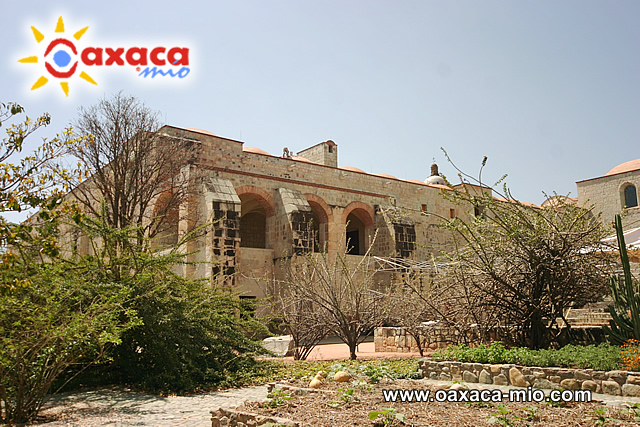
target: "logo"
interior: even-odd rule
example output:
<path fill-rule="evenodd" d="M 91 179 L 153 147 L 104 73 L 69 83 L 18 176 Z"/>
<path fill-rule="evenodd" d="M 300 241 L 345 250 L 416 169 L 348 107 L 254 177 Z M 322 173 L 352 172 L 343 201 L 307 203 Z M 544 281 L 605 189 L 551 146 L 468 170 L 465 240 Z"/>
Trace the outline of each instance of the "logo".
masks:
<path fill-rule="evenodd" d="M 142 78 L 155 78 L 155 76 L 183 79 L 190 73 L 189 62 L 189 48 L 183 47 L 173 47 L 169 48 L 161 46 L 151 47 L 106 47 L 86 46 L 79 49 L 77 45 L 90 27 L 84 27 L 73 34 L 72 39 L 65 36 L 65 25 L 62 17 L 59 17 L 54 32 L 42 55 L 29 56 L 18 60 L 19 63 L 31 64 L 43 62 L 47 75 L 41 75 L 31 87 L 32 91 L 44 86 L 52 79 L 58 80 L 65 96 L 69 97 L 69 81 L 76 74 L 81 79 L 93 85 L 99 85 L 89 73 L 92 67 L 131 67 Z M 36 27 L 30 26 L 37 43 L 42 43 L 47 38 Z"/>

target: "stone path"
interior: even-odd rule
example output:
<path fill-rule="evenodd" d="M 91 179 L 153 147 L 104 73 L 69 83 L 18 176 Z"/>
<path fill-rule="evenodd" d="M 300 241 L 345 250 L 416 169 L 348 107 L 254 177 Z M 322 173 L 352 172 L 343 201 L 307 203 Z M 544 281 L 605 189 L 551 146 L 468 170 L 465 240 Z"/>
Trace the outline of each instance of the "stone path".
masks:
<path fill-rule="evenodd" d="M 58 415 L 58 420 L 54 422 L 35 424 L 49 427 L 72 426 L 160 426 L 211 426 L 211 412 L 220 407 L 226 408 L 239 405 L 244 401 L 261 401 L 266 399 L 267 390 L 266 386 L 251 387 L 187 396 L 161 397 L 114 388 L 58 395 L 45 405 L 42 415 Z"/>

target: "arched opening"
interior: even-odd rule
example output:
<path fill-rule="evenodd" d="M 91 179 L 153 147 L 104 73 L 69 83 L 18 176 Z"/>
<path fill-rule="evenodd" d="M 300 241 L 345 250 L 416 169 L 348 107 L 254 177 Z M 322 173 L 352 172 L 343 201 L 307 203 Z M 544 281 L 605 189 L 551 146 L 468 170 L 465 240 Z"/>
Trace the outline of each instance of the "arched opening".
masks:
<path fill-rule="evenodd" d="M 638 202 L 637 191 L 635 186 L 629 183 L 624 189 L 624 208 L 638 207 Z"/>
<path fill-rule="evenodd" d="M 364 255 L 366 251 L 365 232 L 365 225 L 356 212 L 352 212 L 347 216 L 346 235 L 346 245 L 347 253 L 353 255 Z"/>
<path fill-rule="evenodd" d="M 163 192 L 158 198 L 154 206 L 153 217 L 158 223 L 152 243 L 152 247 L 159 248 L 176 245 L 178 242 L 179 216 L 179 207 L 176 203 L 171 192 Z"/>
<path fill-rule="evenodd" d="M 239 196 L 241 201 L 240 237 L 240 246 L 252 248 L 266 248 L 266 213 L 264 207 L 259 203 L 257 199 L 249 194 L 244 194 Z"/>
<path fill-rule="evenodd" d="M 307 200 L 312 210 L 312 217 L 311 230 L 313 234 L 312 238 L 313 242 L 313 252 L 326 252 L 328 243 L 328 216 L 322 205 L 315 201 L 311 200 Z"/>

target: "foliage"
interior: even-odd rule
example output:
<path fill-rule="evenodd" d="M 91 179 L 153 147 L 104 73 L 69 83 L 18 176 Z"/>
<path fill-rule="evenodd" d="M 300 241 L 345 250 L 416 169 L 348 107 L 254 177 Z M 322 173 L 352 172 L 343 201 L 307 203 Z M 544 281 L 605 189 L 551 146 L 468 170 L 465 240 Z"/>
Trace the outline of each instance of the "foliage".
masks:
<path fill-rule="evenodd" d="M 270 400 L 263 405 L 267 407 L 275 408 L 284 404 L 288 401 L 294 399 L 291 395 L 285 391 L 279 388 L 275 388 L 274 390 L 267 394 L 267 396 Z"/>
<path fill-rule="evenodd" d="M 6 129 L 6 136 L 2 140 L 0 151 L 0 212 L 15 211 L 39 206 L 60 190 L 59 186 L 63 180 L 69 177 L 69 172 L 53 162 L 57 159 L 72 145 L 80 147 L 85 143 L 82 139 L 71 139 L 71 129 L 66 130 L 61 134 L 49 140 L 43 138 L 43 143 L 32 153 L 19 159 L 14 164 L 8 160 L 22 153 L 26 138 L 38 129 L 49 125 L 51 118 L 47 113 L 35 119 L 27 117 L 21 122 L 13 124 Z M 8 120 L 13 119 L 24 112 L 24 108 L 15 103 L 0 103 L 0 127 Z"/>
<path fill-rule="evenodd" d="M 262 348 L 252 337 L 265 328 L 246 312 L 248 306 L 227 290 L 216 289 L 202 280 L 186 279 L 172 270 L 184 261 L 184 252 L 178 247 L 164 254 L 150 253 L 135 243 L 139 230 L 134 228 L 120 230 L 112 228 L 105 218 L 94 219 L 84 215 L 78 215 L 75 222 L 92 241 L 92 255 L 86 256 L 100 266 L 95 273 L 101 281 L 117 284 L 129 290 L 130 297 L 125 307 L 137 313 L 142 323 L 124 332 L 121 343 L 109 350 L 114 359 L 113 368 L 118 370 L 126 381 L 156 392 L 181 392 L 225 382 L 229 372 L 244 369 L 253 362 L 250 355 L 263 352 Z"/>
<path fill-rule="evenodd" d="M 574 367 L 583 369 L 608 370 L 620 369 L 622 361 L 619 347 L 604 343 L 597 346 L 592 345 L 582 346 L 568 345 L 557 350 L 550 349 L 532 350 L 521 347 L 505 348 L 500 342 L 495 342 L 490 345 L 481 344 L 476 347 L 470 347 L 464 344 L 452 346 L 436 351 L 432 356 L 436 361 L 451 360 L 463 362 L 503 364 L 504 363 L 517 364 L 527 366 L 554 367 Z"/>
<path fill-rule="evenodd" d="M 640 371 L 640 341 L 631 339 L 621 347 L 622 361 L 622 369 L 636 372 Z"/>
<path fill-rule="evenodd" d="M 584 418 L 584 421 L 594 421 L 596 426 L 603 426 L 610 422 L 613 422 L 620 425 L 621 421 L 620 420 L 610 417 L 606 415 L 607 411 L 607 407 L 598 407 L 591 412 L 589 416 Z"/>
<path fill-rule="evenodd" d="M 624 278 L 621 280 L 618 276 L 610 275 L 610 288 L 615 305 L 609 305 L 609 313 L 613 316 L 609 326 L 602 326 L 608 337 L 609 341 L 616 345 L 622 345 L 630 339 L 640 340 L 640 292 L 637 282 L 635 284 L 631 273 L 628 254 L 624 237 L 621 218 L 619 214 L 616 214 L 614 223 L 616 231 L 621 260 L 624 273 Z"/>
<path fill-rule="evenodd" d="M 261 360 L 245 375 L 248 381 L 241 384 L 253 384 L 271 382 L 286 379 L 295 379 L 305 381 L 311 380 L 320 369 L 329 373 L 329 378 L 339 370 L 344 370 L 355 376 L 368 366 L 384 369 L 390 378 L 413 378 L 418 372 L 418 359 L 413 359 L 365 360 L 346 360 L 339 364 L 334 361 L 299 361 L 287 362 L 275 360 Z"/>
<path fill-rule="evenodd" d="M 470 310 L 479 314 L 478 324 L 484 335 L 490 331 L 502 332 L 513 343 L 535 349 L 545 347 L 558 338 L 560 331 L 556 319 L 564 319 L 564 310 L 598 300 L 605 294 L 608 259 L 600 250 L 600 241 L 609 232 L 595 219 L 591 210 L 580 207 L 561 197 L 554 198 L 552 202 L 541 207 L 518 201 L 504 184 L 501 192 L 496 188 L 500 181 L 491 187 L 482 182 L 482 167 L 478 179 L 460 172 L 462 183 L 442 193 L 444 197 L 460 206 L 460 213 L 455 219 L 444 218 L 444 227 L 454 233 L 456 246 L 450 257 L 454 267 L 451 272 L 468 294 L 474 296 L 470 301 Z"/>
<path fill-rule="evenodd" d="M 408 419 L 401 413 L 396 412 L 395 408 L 382 408 L 381 410 L 369 412 L 368 415 L 370 420 L 379 420 L 383 423 L 381 425 L 385 427 L 397 425 Z"/>
<path fill-rule="evenodd" d="M 344 404 L 347 405 L 353 401 L 360 401 L 354 394 L 355 390 L 354 388 L 337 388 L 337 395 Z M 329 403 L 329 406 L 336 407 L 340 406 L 340 402 L 335 401 Z"/>
<path fill-rule="evenodd" d="M 491 414 L 488 418 L 487 423 L 491 424 L 498 423 L 502 426 L 508 427 L 514 425 L 512 421 L 509 417 L 509 414 L 513 411 L 502 404 L 497 405 L 498 413 Z"/>
<path fill-rule="evenodd" d="M 46 114 L 34 120 L 27 117 L 23 122 L 9 126 L 0 148 L 0 211 L 20 211 L 26 208 L 41 208 L 40 213 L 24 224 L 12 224 L 0 217 L 0 240 L 2 247 L 0 262 L 0 421 L 22 424 L 33 419 L 51 391 L 51 386 L 66 369 L 77 364 L 87 365 L 104 357 L 106 344 L 118 342 L 121 333 L 136 322 L 135 313 L 127 313 L 121 306 L 129 291 L 109 283 L 92 281 L 87 275 L 97 267 L 88 263 L 70 264 L 60 257 L 58 242 L 58 216 L 65 208 L 60 206 L 60 193 L 64 188 L 63 181 L 68 178 L 68 171 L 56 164 L 56 160 L 63 154 L 70 144 L 81 146 L 83 142 L 70 139 L 70 129 L 50 140 L 46 140 L 31 154 L 11 163 L 11 159 L 21 154 L 26 138 L 39 128 L 50 124 L 50 116 Z M 17 103 L 0 104 L 0 123 L 25 112 Z"/>

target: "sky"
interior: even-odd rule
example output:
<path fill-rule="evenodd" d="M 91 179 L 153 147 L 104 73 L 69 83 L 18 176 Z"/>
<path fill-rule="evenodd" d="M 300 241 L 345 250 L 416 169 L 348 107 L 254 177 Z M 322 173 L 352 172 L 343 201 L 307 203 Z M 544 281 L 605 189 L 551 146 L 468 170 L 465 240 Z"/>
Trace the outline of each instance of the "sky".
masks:
<path fill-rule="evenodd" d="M 426 179 L 434 159 L 443 174 L 457 184 L 456 171 L 443 155 L 442 147 L 461 170 L 476 177 L 484 155 L 489 158 L 482 176 L 489 185 L 505 174 L 515 198 L 539 204 L 552 192 L 577 196 L 575 181 L 601 176 L 616 165 L 640 156 L 640 1 L 549 0 L 418 0 L 358 0 L 144 1 L 74 2 L 28 1 L 4 3 L 0 39 L 0 102 L 19 102 L 31 117 L 48 111 L 53 122 L 29 138 L 31 148 L 73 123 L 80 107 L 88 107 L 118 92 L 136 97 L 160 114 L 162 122 L 176 127 L 201 128 L 281 156 L 283 146 L 295 152 L 329 139 L 338 143 L 338 166 L 354 166 L 371 173 L 387 173 L 402 179 Z M 42 55 L 47 44 L 61 35 L 54 33 L 59 16 L 63 16 L 65 34 L 80 50 L 86 47 L 189 47 L 189 74 L 183 78 L 141 78 L 133 66 L 92 67 L 82 64 L 68 80 L 70 96 L 66 97 L 57 80 L 48 74 Z M 36 90 L 30 88 L 40 76 L 49 76 L 49 82 Z M 18 59 L 38 55 L 39 63 L 17 63 Z M 46 38 L 37 43 L 30 27 L 35 26 Z M 78 77 L 81 69 L 93 78 L 97 86 Z M 78 42 L 70 36 L 88 25 L 87 30 Z"/>

